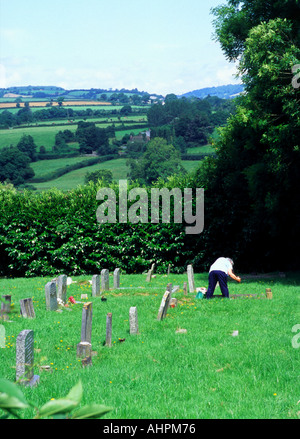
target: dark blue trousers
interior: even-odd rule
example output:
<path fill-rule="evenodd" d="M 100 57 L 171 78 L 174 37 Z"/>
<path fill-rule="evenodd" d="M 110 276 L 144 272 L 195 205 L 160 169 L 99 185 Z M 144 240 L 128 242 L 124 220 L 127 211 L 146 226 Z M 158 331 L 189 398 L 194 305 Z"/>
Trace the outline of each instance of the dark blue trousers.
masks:
<path fill-rule="evenodd" d="M 229 298 L 229 293 L 227 283 L 227 274 L 222 271 L 214 270 L 209 273 L 209 279 L 208 277 L 209 282 L 208 289 L 206 294 L 206 298 L 208 299 L 212 297 L 214 293 L 214 292 L 217 282 L 219 282 L 220 287 L 223 297 Z"/>

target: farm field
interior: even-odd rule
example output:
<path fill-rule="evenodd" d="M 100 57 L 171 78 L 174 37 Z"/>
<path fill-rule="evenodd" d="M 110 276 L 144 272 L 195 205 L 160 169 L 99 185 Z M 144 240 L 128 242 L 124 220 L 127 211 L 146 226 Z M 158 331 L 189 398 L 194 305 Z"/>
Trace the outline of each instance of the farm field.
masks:
<path fill-rule="evenodd" d="M 114 291 L 110 277 L 110 291 L 102 293 L 108 301 L 103 302 L 100 297 L 92 297 L 90 284 L 91 276 L 71 277 L 76 282 L 68 286 L 67 295 L 82 303 L 71 304 L 59 312 L 45 310 L 45 284 L 52 278 L 0 279 L 1 292 L 12 295 L 12 304 L 9 322 L 3 321 L 5 343 L 0 352 L 0 376 L 14 383 L 16 376 L 16 339 L 21 330 L 30 329 L 34 331 L 34 374 L 41 376 L 37 387 L 23 387 L 22 391 L 27 401 L 33 402 L 35 407 L 40 407 L 48 401 L 65 397 L 71 388 L 81 380 L 83 387 L 83 397 L 79 407 L 95 402 L 112 408 L 103 419 L 299 419 L 299 406 L 298 351 L 293 328 L 299 321 L 299 290 L 300 273 L 287 273 L 286 278 L 246 279 L 240 284 L 229 283 L 230 294 L 251 293 L 258 296 L 249 298 L 198 300 L 192 292 L 185 296 L 182 287 L 188 276 L 171 274 L 167 276 L 162 273 L 153 278 L 150 284 L 145 282 L 146 276 L 121 274 L 121 289 Z M 92 304 L 92 366 L 84 369 L 76 355 L 76 347 L 80 340 L 83 301 L 80 294 L 87 294 Z M 164 320 L 157 320 L 158 311 L 168 282 L 181 287 L 173 296 L 178 302 L 175 308 L 170 307 Z M 20 316 L 19 299 L 32 297 L 36 318 L 25 319 Z M 129 334 L 129 309 L 133 306 L 137 307 L 139 334 Z M 106 330 L 106 315 L 112 312 L 112 347 L 105 346 Z M 196 286 L 207 286 L 207 273 L 195 273 Z M 25 419 L 32 418 L 37 412 L 32 408 L 17 411 Z M 266 300 L 265 289 L 271 287 L 274 299 Z"/>
<path fill-rule="evenodd" d="M 129 167 L 125 164 L 127 159 L 123 158 L 108 161 L 76 170 L 70 172 L 54 180 L 40 183 L 33 183 L 34 187 L 39 191 L 44 191 L 54 187 L 61 190 L 71 190 L 80 185 L 84 184 L 84 180 L 86 173 L 104 169 L 111 170 L 113 177 L 116 181 L 123 179 L 127 179 L 127 175 L 129 171 Z M 182 163 L 186 170 L 190 172 L 197 168 L 200 162 L 196 161 L 183 161 Z M 37 170 L 39 177 L 43 172 L 47 173 L 47 164 L 42 162 L 37 162 L 33 168 Z M 62 159 L 57 160 L 51 160 L 50 163 L 51 171 L 62 167 Z M 79 162 L 83 159 L 82 157 L 76 158 Z M 68 158 L 65 162 L 71 164 L 71 163 Z"/>
<path fill-rule="evenodd" d="M 74 100 L 75 101 L 72 100 L 68 101 L 63 101 L 62 104 L 63 107 L 68 107 L 75 106 L 73 107 L 82 106 L 95 106 L 111 106 L 111 103 L 107 102 L 103 102 L 88 100 L 85 101 L 83 100 L 78 101 Z M 46 107 L 48 103 L 49 105 L 49 100 L 47 101 L 30 101 L 29 104 L 30 107 Z M 8 108 L 6 109 L 13 108 L 17 108 L 17 103 L 15 102 L 0 102 L 0 108 Z M 53 101 L 51 106 L 59 106 L 58 102 Z M 20 104 L 19 104 L 21 108 L 25 106 L 25 102 L 20 102 Z"/>

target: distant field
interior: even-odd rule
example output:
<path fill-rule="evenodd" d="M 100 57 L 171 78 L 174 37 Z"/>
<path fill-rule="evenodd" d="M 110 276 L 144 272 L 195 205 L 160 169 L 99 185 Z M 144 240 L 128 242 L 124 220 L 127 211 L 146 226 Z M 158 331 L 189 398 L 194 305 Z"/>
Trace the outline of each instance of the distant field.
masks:
<path fill-rule="evenodd" d="M 87 167 L 76 170 L 64 175 L 58 179 L 47 182 L 41 183 L 34 183 L 34 185 L 38 191 L 44 191 L 49 189 L 55 187 L 61 190 L 71 190 L 75 188 L 79 185 L 84 184 L 84 178 L 87 172 L 92 172 L 97 170 L 106 169 L 112 171 L 113 177 L 115 180 L 126 179 L 127 177 L 128 168 L 126 165 L 126 159 L 116 159 L 113 160 Z"/>
<path fill-rule="evenodd" d="M 103 101 L 104 102 L 85 100 L 87 101 L 82 100 L 76 101 L 70 100 L 72 101 L 63 101 L 62 106 L 111 106 L 111 104 L 112 103 Z M 49 100 L 47 101 L 30 101 L 29 104 L 30 107 L 46 107 L 48 103 L 49 105 Z M 0 108 L 17 108 L 17 103 L 15 102 L 0 102 Z M 59 106 L 58 102 L 53 101 L 51 106 Z M 26 103 L 22 102 L 21 101 L 20 106 L 20 107 L 24 107 Z"/>
<path fill-rule="evenodd" d="M 16 146 L 18 142 L 19 142 L 23 135 L 30 135 L 33 137 L 34 141 L 38 148 L 43 145 L 47 151 L 51 151 L 53 146 L 55 143 L 55 135 L 61 130 L 68 128 L 70 131 L 75 132 L 77 128 L 77 125 L 71 125 L 67 127 L 50 126 L 44 127 L 32 127 L 16 129 L 4 130 L 0 130 L 0 149 L 4 147 L 12 145 Z"/>
<path fill-rule="evenodd" d="M 55 187 L 61 190 L 71 190 L 79 185 L 84 184 L 84 178 L 87 172 L 92 172 L 97 170 L 106 169 L 112 171 L 113 177 L 117 181 L 121 179 L 127 179 L 127 174 L 129 171 L 125 158 L 120 158 L 91 166 L 72 171 L 52 181 L 41 183 L 34 183 L 34 185 L 38 191 L 43 191 Z M 40 176 L 51 171 L 62 167 L 66 164 L 70 164 L 74 163 L 67 159 L 61 159 L 57 160 L 48 160 L 49 166 L 47 169 L 47 163 L 43 164 L 42 162 L 35 163 L 32 167 L 37 172 L 36 176 Z M 183 165 L 186 170 L 190 172 L 197 168 L 201 162 L 197 161 L 182 161 Z M 75 158 L 74 162 L 83 160 L 82 156 L 81 158 Z"/>
<path fill-rule="evenodd" d="M 192 148 L 188 148 L 187 151 L 188 154 L 206 154 L 215 152 L 214 147 L 211 145 L 210 144 L 206 145 Z"/>
<path fill-rule="evenodd" d="M 35 177 L 42 177 L 52 172 L 65 167 L 68 165 L 72 165 L 83 161 L 87 161 L 91 160 L 91 157 L 81 156 L 77 157 L 75 157 L 56 159 L 46 160 L 42 160 L 37 162 L 31 163 L 30 167 L 34 170 L 35 174 Z"/>

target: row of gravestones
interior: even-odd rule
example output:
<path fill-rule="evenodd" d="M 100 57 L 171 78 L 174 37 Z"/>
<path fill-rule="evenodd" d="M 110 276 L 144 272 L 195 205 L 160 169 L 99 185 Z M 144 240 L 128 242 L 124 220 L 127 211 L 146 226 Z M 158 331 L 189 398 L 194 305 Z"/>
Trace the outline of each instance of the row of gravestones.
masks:
<path fill-rule="evenodd" d="M 36 385 L 39 381 L 39 376 L 34 374 L 34 334 L 33 330 L 23 330 L 18 335 L 16 341 L 16 381 L 22 384 L 31 386 Z M 92 361 L 91 333 L 92 327 L 92 302 L 88 302 L 83 304 L 81 331 L 81 339 L 77 346 L 77 357 L 80 358 L 83 366 L 91 365 Z M 56 297 L 56 286 L 57 284 L 59 297 L 64 300 L 66 292 L 66 275 L 61 275 L 56 282 L 49 282 L 45 288 L 47 309 L 54 309 L 51 298 L 51 289 L 53 297 Z M 163 296 L 159 309 L 157 319 L 162 320 L 166 317 L 167 311 L 172 302 L 177 300 L 172 298 L 172 294 L 179 290 L 179 285 L 172 288 L 172 284 L 169 283 L 166 291 Z M 26 318 L 35 318 L 32 299 L 29 298 L 20 300 L 21 312 L 22 316 Z M 138 324 L 137 307 L 131 307 L 129 311 L 130 335 L 138 334 Z M 112 333 L 112 313 L 108 313 L 106 319 L 106 345 L 111 347 Z M 103 279 L 102 287 L 108 288 L 108 270 L 102 270 L 101 275 Z M 119 286 L 120 269 L 116 269 L 114 273 L 114 286 Z M 97 286 L 99 282 L 97 275 L 93 275 L 92 285 L 96 285 L 94 295 L 98 291 Z M 2 297 L 6 299 L 5 306 L 5 311 L 8 311 L 8 305 L 10 308 L 10 302 L 11 296 L 7 295 Z M 186 282 L 184 286 L 186 292 Z M 189 275 L 187 280 L 190 282 Z M 57 299 L 56 301 L 56 309 L 57 307 Z"/>
<path fill-rule="evenodd" d="M 31 386 L 36 385 L 39 381 L 40 377 L 34 374 L 34 334 L 33 330 L 23 330 L 18 334 L 16 341 L 16 381 L 21 384 Z M 92 365 L 92 347 L 91 343 L 92 323 L 92 302 L 87 302 L 83 305 L 81 329 L 81 336 L 80 341 L 77 345 L 77 357 L 81 359 L 81 362 L 84 367 Z M 168 284 L 167 290 L 163 296 L 159 310 L 157 320 L 164 320 L 168 308 L 172 300 L 172 294 L 179 290 L 179 285 L 172 288 L 172 284 Z M 130 335 L 134 335 L 139 333 L 137 307 L 131 307 L 129 313 Z M 111 346 L 112 340 L 112 313 L 108 313 L 106 317 L 106 346 Z"/>

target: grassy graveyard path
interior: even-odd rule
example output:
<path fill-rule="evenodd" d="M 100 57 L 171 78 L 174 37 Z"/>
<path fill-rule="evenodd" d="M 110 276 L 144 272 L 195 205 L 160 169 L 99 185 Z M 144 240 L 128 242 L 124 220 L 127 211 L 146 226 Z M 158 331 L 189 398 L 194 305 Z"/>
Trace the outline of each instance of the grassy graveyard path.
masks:
<path fill-rule="evenodd" d="M 58 312 L 45 310 L 45 285 L 52 278 L 12 279 L 0 279 L 1 293 L 12 295 L 10 321 L 0 322 L 5 327 L 5 347 L 0 350 L 0 377 L 15 381 L 16 371 L 16 339 L 21 330 L 30 329 L 34 330 L 34 373 L 40 375 L 40 384 L 36 387 L 22 389 L 27 399 L 39 407 L 52 398 L 62 398 L 81 378 L 84 390 L 82 405 L 94 402 L 113 407 L 104 417 L 108 419 L 264 419 L 294 419 L 300 417 L 299 356 L 300 341 L 294 326 L 300 323 L 299 300 L 300 273 L 287 273 L 285 278 L 274 277 L 257 279 L 246 279 L 240 284 L 229 282 L 230 294 L 252 294 L 257 296 L 227 300 L 216 298 L 209 301 L 195 299 L 195 293 L 183 294 L 183 282 L 187 281 L 187 275 L 158 275 L 149 283 L 145 282 L 146 275 L 121 275 L 120 290 L 112 290 L 113 280 L 110 275 L 110 291 L 102 293 L 107 300 L 92 296 L 91 276 L 71 277 L 76 282 L 68 286 L 67 295 L 82 303 L 72 304 Z M 80 340 L 82 308 L 85 300 L 93 303 L 92 326 L 92 366 L 84 368 L 76 357 L 76 347 Z M 165 320 L 157 321 L 157 314 L 168 282 L 181 287 L 173 296 L 178 300 L 177 307 L 169 308 Z M 19 300 L 32 296 L 36 319 L 25 319 L 20 316 Z M 139 335 L 129 335 L 129 307 L 137 307 Z M 112 312 L 112 347 L 105 346 L 106 314 Z M 196 287 L 207 286 L 207 274 L 195 273 Z M 34 410 L 26 409 L 21 415 L 27 419 L 34 415 Z M 266 299 L 265 288 L 272 288 L 273 300 Z M 88 300 L 81 298 L 81 294 L 88 294 Z M 50 365 L 50 371 L 41 367 Z"/>

